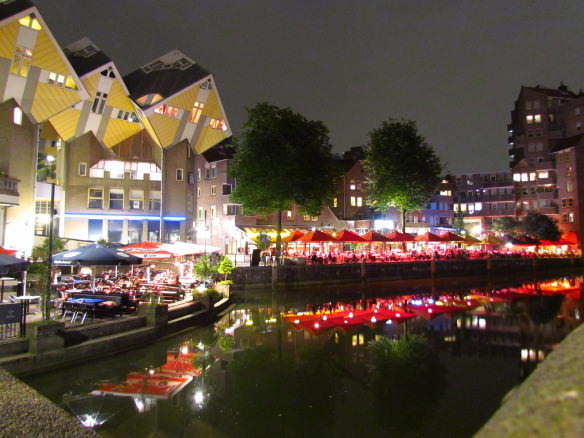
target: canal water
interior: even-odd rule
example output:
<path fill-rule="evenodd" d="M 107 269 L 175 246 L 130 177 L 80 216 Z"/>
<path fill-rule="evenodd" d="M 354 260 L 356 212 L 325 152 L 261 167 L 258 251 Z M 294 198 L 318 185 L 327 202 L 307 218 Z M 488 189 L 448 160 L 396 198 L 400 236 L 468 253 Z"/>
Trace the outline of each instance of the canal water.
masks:
<path fill-rule="evenodd" d="M 104 437 L 350 437 L 471 437 L 498 407 L 504 396 L 536 367 L 582 319 L 582 276 L 561 276 L 538 281 L 511 281 L 495 284 L 463 281 L 459 284 L 410 283 L 365 285 L 361 284 L 259 293 L 243 297 L 212 326 L 186 331 L 143 348 L 66 369 L 27 378 L 26 382 Z"/>

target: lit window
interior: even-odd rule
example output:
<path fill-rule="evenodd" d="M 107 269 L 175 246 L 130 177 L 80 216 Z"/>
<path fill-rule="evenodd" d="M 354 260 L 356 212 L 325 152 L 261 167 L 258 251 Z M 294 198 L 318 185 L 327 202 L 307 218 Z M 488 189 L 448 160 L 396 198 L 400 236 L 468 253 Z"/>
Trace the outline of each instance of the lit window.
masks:
<path fill-rule="evenodd" d="M 110 188 L 109 193 L 109 209 L 123 209 L 124 207 L 124 189 Z"/>
<path fill-rule="evenodd" d="M 566 170 L 566 176 L 572 176 L 573 172 L 573 168 L 571 167 L 567 167 Z"/>
<path fill-rule="evenodd" d="M 335 197 L 333 199 L 333 207 L 338 207 L 338 199 L 339 198 Z"/>
<path fill-rule="evenodd" d="M 474 206 L 475 211 L 481 211 L 482 209 L 482 203 L 475 203 Z"/>
<path fill-rule="evenodd" d="M 192 109 L 190 114 L 189 121 L 193 123 L 198 123 L 203 111 L 205 105 L 204 104 L 199 102 L 195 102 Z"/>
<path fill-rule="evenodd" d="M 533 116 L 534 115 L 527 115 L 526 118 L 526 123 L 528 124 L 532 124 L 534 119 Z"/>
<path fill-rule="evenodd" d="M 573 223 L 575 222 L 575 216 L 573 212 L 569 212 L 568 215 L 568 222 Z"/>
<path fill-rule="evenodd" d="M 26 16 L 24 17 L 19 20 L 19 24 L 25 27 L 26 27 L 30 28 L 34 30 L 39 30 L 43 29 L 39 21 L 34 14 L 30 14 L 32 15 Z"/>
<path fill-rule="evenodd" d="M 465 204 L 460 204 L 460 210 L 464 212 L 468 209 L 466 207 L 468 206 Z"/>
<path fill-rule="evenodd" d="M 356 199 L 357 207 L 361 207 L 363 205 L 362 202 L 362 197 L 357 197 Z"/>
<path fill-rule="evenodd" d="M 180 169 L 176 169 L 176 181 L 183 181 L 184 177 L 184 173 L 183 169 L 179 168 Z"/>
<path fill-rule="evenodd" d="M 356 184 L 350 184 L 349 189 L 352 190 L 356 190 Z"/>
<path fill-rule="evenodd" d="M 175 107 L 165 104 L 161 104 L 154 109 L 154 112 L 163 115 L 174 118 L 179 118 L 179 108 Z"/>
<path fill-rule="evenodd" d="M 541 123 L 542 117 L 541 119 L 541 114 L 535 114 L 533 117 L 534 123 Z"/>
<path fill-rule="evenodd" d="M 216 119 L 210 119 L 209 126 L 210 128 L 220 130 L 226 131 L 227 130 L 227 126 L 224 120 Z"/>
<path fill-rule="evenodd" d="M 104 110 L 106 101 L 108 97 L 108 94 L 97 91 L 92 105 L 91 112 L 95 113 L 96 114 L 102 114 Z"/>
<path fill-rule="evenodd" d="M 541 179 L 547 179 L 549 176 L 549 172 L 547 171 L 539 171 L 538 174 L 538 178 Z"/>
<path fill-rule="evenodd" d="M 99 188 L 88 188 L 88 208 L 93 209 L 103 209 L 103 189 Z"/>
<path fill-rule="evenodd" d="M 214 185 L 210 187 L 210 194 L 211 196 L 215 196 L 217 193 L 217 186 Z"/>
<path fill-rule="evenodd" d="M 160 210 L 161 200 L 161 192 L 159 191 L 155 191 L 151 190 L 149 193 L 149 210 L 156 210 L 154 211 Z"/>
<path fill-rule="evenodd" d="M 527 182 L 528 180 L 528 174 L 526 173 L 522 173 L 521 176 L 521 181 L 523 182 Z"/>
<path fill-rule="evenodd" d="M 233 216 L 240 215 L 241 213 L 241 206 L 236 204 L 226 204 L 224 205 L 223 206 L 223 215 L 226 216 Z"/>
<path fill-rule="evenodd" d="M 130 200 L 130 209 L 135 210 L 142 210 L 144 206 L 144 191 L 142 190 L 138 190 L 132 189 L 129 194 Z"/>
<path fill-rule="evenodd" d="M 13 124 L 21 126 L 22 124 L 23 118 L 23 114 L 22 110 L 18 107 L 15 107 L 13 110 Z"/>
<path fill-rule="evenodd" d="M 148 94 L 141 97 L 136 100 L 137 103 L 141 106 L 153 105 L 163 99 L 163 98 L 164 97 L 159 94 L 156 93 L 152 94 Z"/>
<path fill-rule="evenodd" d="M 29 72 L 32 59 L 32 50 L 17 45 L 16 49 L 11 67 L 11 74 L 23 77 L 27 77 Z"/>
<path fill-rule="evenodd" d="M 572 193 L 573 191 L 573 183 L 571 182 L 567 182 L 566 185 L 566 192 L 568 193 Z"/>
<path fill-rule="evenodd" d="M 517 173 L 513 174 L 513 181 L 518 182 L 522 181 L 521 180 L 521 174 Z"/>
<path fill-rule="evenodd" d="M 442 190 L 438 193 L 442 196 L 451 196 L 451 191 L 449 190 Z"/>
<path fill-rule="evenodd" d="M 536 180 L 536 173 L 534 172 L 530 172 L 529 175 L 529 181 L 533 181 Z"/>
<path fill-rule="evenodd" d="M 78 175 L 81 176 L 86 176 L 87 174 L 87 163 L 83 162 L 80 162 L 78 166 Z"/>
<path fill-rule="evenodd" d="M 355 205 L 356 207 L 356 197 L 352 196 L 350 198 L 350 205 L 354 207 Z"/>

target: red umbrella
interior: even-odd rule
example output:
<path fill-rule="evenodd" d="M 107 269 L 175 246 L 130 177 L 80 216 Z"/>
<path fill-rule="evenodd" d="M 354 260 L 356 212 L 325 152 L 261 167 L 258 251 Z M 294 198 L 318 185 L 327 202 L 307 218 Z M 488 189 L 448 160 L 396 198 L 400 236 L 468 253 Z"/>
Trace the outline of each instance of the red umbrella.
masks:
<path fill-rule="evenodd" d="M 385 242 L 389 241 L 389 239 L 383 235 L 377 232 L 373 231 L 369 231 L 369 232 L 361 236 L 362 239 L 369 242 Z"/>
<path fill-rule="evenodd" d="M 419 235 L 415 237 L 415 241 L 422 242 L 444 242 L 440 237 L 430 232 L 426 232 L 425 234 Z"/>
<path fill-rule="evenodd" d="M 351 231 L 346 230 L 342 230 L 336 237 L 335 235 L 335 240 L 336 240 L 340 242 L 363 242 L 365 241 L 362 237 L 355 233 Z"/>
<path fill-rule="evenodd" d="M 312 231 L 307 233 L 301 237 L 297 239 L 297 241 L 308 242 L 317 242 L 334 241 L 335 239 L 330 235 L 326 233 L 316 230 L 317 231 Z"/>
<path fill-rule="evenodd" d="M 153 250 L 158 249 L 161 247 L 162 243 L 160 242 L 144 241 L 145 242 L 141 242 L 128 245 L 121 248 L 119 248 L 123 250 L 132 249 L 149 249 Z"/>
<path fill-rule="evenodd" d="M 19 250 L 13 250 L 2 248 L 0 246 L 0 254 L 10 255 L 11 256 L 15 255 L 18 251 Z"/>
<path fill-rule="evenodd" d="M 438 236 L 445 242 L 464 242 L 465 240 L 464 238 L 450 231 L 448 231 Z"/>
<path fill-rule="evenodd" d="M 416 239 L 411 235 L 406 233 L 402 233 L 396 230 L 394 230 L 394 231 L 386 236 L 390 242 L 412 242 Z"/>
<path fill-rule="evenodd" d="M 294 230 L 294 231 L 285 237 L 282 238 L 282 242 L 292 242 L 297 240 L 304 235 L 302 232 L 298 230 Z"/>

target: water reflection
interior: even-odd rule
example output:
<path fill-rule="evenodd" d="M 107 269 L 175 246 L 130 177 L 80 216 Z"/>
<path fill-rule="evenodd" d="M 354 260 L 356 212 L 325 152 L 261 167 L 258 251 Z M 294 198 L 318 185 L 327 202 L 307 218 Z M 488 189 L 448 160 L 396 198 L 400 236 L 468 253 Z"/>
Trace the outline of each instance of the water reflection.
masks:
<path fill-rule="evenodd" d="M 31 385 L 75 414 L 83 424 L 111 437 L 167 436 L 228 437 L 299 436 L 314 437 L 348 436 L 367 432 L 368 436 L 471 436 L 497 407 L 503 395 L 547 356 L 568 332 L 580 323 L 582 313 L 581 276 L 545 282 L 531 282 L 507 288 L 470 288 L 454 291 L 418 290 L 407 295 L 389 296 L 360 293 L 349 300 L 290 298 L 278 293 L 255 304 L 240 304 L 211 328 L 196 330 L 140 350 L 78 367 L 77 374 L 67 370 L 29 379 Z M 445 422 L 444 418 L 454 413 L 465 421 Z"/>

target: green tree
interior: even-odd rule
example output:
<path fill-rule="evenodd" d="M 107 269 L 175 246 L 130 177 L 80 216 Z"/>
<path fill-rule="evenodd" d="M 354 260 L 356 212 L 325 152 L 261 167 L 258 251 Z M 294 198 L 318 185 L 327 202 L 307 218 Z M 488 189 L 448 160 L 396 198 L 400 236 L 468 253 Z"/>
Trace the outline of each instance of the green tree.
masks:
<path fill-rule="evenodd" d="M 509 235 L 513 236 L 519 232 L 521 223 L 513 217 L 509 216 L 504 216 L 493 220 L 492 229 L 496 234 L 503 235 Z"/>
<path fill-rule="evenodd" d="M 231 260 L 228 256 L 224 256 L 218 266 L 217 271 L 219 274 L 223 274 L 224 275 L 224 279 L 227 280 L 227 276 L 231 274 L 233 271 L 235 269 Z"/>
<path fill-rule="evenodd" d="M 39 245 L 33 248 L 32 253 L 32 258 L 35 260 L 39 259 L 45 260 L 48 258 L 49 250 L 49 239 L 47 238 Z M 64 251 L 68 239 L 62 239 L 54 236 L 52 247 L 54 254 Z"/>
<path fill-rule="evenodd" d="M 521 223 L 521 228 L 524 233 L 529 236 L 538 239 L 555 241 L 559 240 L 561 233 L 558 228 L 556 222 L 548 216 L 537 212 L 529 212 L 523 219 Z"/>
<path fill-rule="evenodd" d="M 332 198 L 338 168 L 335 164 L 327 129 L 321 121 L 312 121 L 288 108 L 282 108 L 263 102 L 247 109 L 248 117 L 237 142 L 238 148 L 230 168 L 230 175 L 238 181 L 232 197 L 233 201 L 241 203 L 247 211 L 264 215 L 275 213 L 277 222 L 276 255 L 279 262 L 281 246 L 282 211 L 291 209 L 293 204 L 297 205 L 302 213 L 314 216 L 319 215 L 323 205 Z"/>
<path fill-rule="evenodd" d="M 464 215 L 462 211 L 458 209 L 454 222 L 453 227 L 456 233 L 457 234 L 461 236 L 468 234 L 467 230 L 466 229 L 466 225 L 464 222 Z"/>
<path fill-rule="evenodd" d="M 214 273 L 217 272 L 217 268 L 214 264 L 213 266 L 210 259 L 207 255 L 203 255 L 199 260 L 193 267 L 193 270 L 196 278 L 202 281 L 208 281 Z"/>
<path fill-rule="evenodd" d="M 369 142 L 365 157 L 365 168 L 368 174 L 367 189 L 367 203 L 376 210 L 384 210 L 391 205 L 400 209 L 402 214 L 402 231 L 405 232 L 405 218 L 407 212 L 424 208 L 430 199 L 440 180 L 442 165 L 432 146 L 427 143 L 424 138 L 418 134 L 416 125 L 414 121 L 390 119 L 379 128 L 375 129 L 368 134 Z"/>

